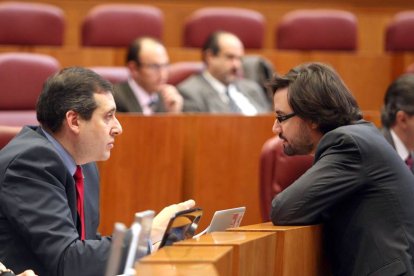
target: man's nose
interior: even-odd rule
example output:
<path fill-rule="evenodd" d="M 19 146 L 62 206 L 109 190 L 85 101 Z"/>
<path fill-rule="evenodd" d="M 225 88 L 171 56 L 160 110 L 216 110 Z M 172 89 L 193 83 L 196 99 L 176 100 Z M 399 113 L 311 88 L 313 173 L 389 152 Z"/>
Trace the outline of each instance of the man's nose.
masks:
<path fill-rule="evenodd" d="M 277 135 L 280 133 L 281 133 L 281 127 L 277 120 L 275 120 L 272 128 L 273 133 Z"/>

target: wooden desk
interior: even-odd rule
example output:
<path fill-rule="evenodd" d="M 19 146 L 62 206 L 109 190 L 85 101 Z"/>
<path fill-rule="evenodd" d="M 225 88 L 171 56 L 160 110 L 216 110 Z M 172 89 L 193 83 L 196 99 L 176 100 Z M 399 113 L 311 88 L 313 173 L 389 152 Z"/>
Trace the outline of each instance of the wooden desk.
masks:
<path fill-rule="evenodd" d="M 110 234 L 113 230 L 113 226 L 116 221 L 122 222 L 129 226 L 132 221 L 135 212 L 151 209 L 157 212 L 166 206 L 182 201 L 183 186 L 182 186 L 184 143 L 183 123 L 182 116 L 166 116 L 160 115 L 148 117 L 149 116 L 119 114 L 118 118 L 123 127 L 123 134 L 116 138 L 114 148 L 108 161 L 99 163 L 101 179 L 101 218 L 100 231 L 104 234 Z"/>
<path fill-rule="evenodd" d="M 138 263 L 136 267 L 138 276 L 141 269 L 148 269 L 146 265 L 152 265 L 157 264 L 178 266 L 187 271 L 195 268 L 199 265 L 204 265 L 213 266 L 218 275 L 223 276 L 232 275 L 233 272 L 232 263 L 233 256 L 232 247 L 228 246 L 207 246 L 203 247 L 189 246 L 168 246 L 159 250 L 153 254 L 145 257 Z M 165 274 L 157 274 L 161 276 Z M 163 268 L 168 270 L 170 268 Z M 142 268 L 139 266 L 144 265 Z M 157 269 L 163 269 L 162 267 Z"/>
<path fill-rule="evenodd" d="M 239 232 L 243 231 L 252 232 L 270 232 L 274 233 L 276 238 L 275 265 L 275 275 L 282 276 L 294 276 L 298 275 L 309 276 L 313 276 L 328 275 L 327 271 L 326 262 L 323 257 L 322 248 L 321 226 L 275 226 L 270 222 L 258 224 L 240 227 L 238 228 L 228 229 L 229 232 Z"/>
<path fill-rule="evenodd" d="M 195 276 L 193 275 L 202 276 L 221 276 L 217 270 L 213 264 L 208 264 L 204 263 L 200 264 L 170 264 L 148 263 L 140 263 L 135 267 L 136 275 L 155 276 Z M 221 275 L 226 276 L 223 272 Z"/>
<path fill-rule="evenodd" d="M 197 239 L 190 239 L 180 242 L 174 244 L 174 247 L 187 246 L 210 246 L 214 245 L 229 246 L 233 246 L 233 275 L 243 276 L 254 275 L 273 275 L 274 270 L 275 250 L 275 236 L 269 233 L 247 232 L 215 232 L 210 234 L 204 235 Z"/>
<path fill-rule="evenodd" d="M 207 227 L 215 211 L 235 207 L 246 206 L 246 213 L 243 220 L 243 224 L 251 224 L 261 222 L 259 198 L 259 158 L 262 146 L 266 140 L 274 135 L 271 130 L 274 120 L 273 114 L 252 117 L 232 115 L 201 115 L 186 115 L 186 123 L 184 165 L 184 198 L 193 198 L 203 210 L 203 217 L 200 222 L 200 229 Z"/>

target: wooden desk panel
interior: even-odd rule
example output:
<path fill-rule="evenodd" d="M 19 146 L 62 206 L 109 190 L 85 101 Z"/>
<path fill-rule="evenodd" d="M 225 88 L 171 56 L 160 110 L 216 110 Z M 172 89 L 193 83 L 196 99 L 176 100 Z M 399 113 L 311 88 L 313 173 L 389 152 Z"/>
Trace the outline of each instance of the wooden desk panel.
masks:
<path fill-rule="evenodd" d="M 199 226 L 201 230 L 207 226 L 216 210 L 242 206 L 246 206 L 246 213 L 242 224 L 251 224 L 261 222 L 259 199 L 259 158 L 262 146 L 266 140 L 274 135 L 271 130 L 274 119 L 274 115 L 267 115 L 251 117 L 232 115 L 195 115 L 186 117 L 186 137 L 184 163 L 184 198 L 193 198 L 203 210 L 203 215 Z"/>
<path fill-rule="evenodd" d="M 321 226 L 275 226 L 270 222 L 240 227 L 238 228 L 228 229 L 229 232 L 239 232 L 243 231 L 252 232 L 273 232 L 276 238 L 275 267 L 275 276 L 297 276 L 295 275 L 312 276 L 329 275 L 326 261 L 323 257 L 322 246 L 322 232 Z"/>
<path fill-rule="evenodd" d="M 220 276 L 220 274 L 214 266 L 213 264 L 208 264 L 204 263 L 200 264 L 190 264 L 192 263 L 184 264 L 170 264 L 148 263 L 140 263 L 135 267 L 136 275 L 155 276 L 195 276 L 193 275 L 202 276 Z M 222 273 L 223 276 L 227 276 L 228 274 Z"/>
<path fill-rule="evenodd" d="M 158 115 L 149 117 L 137 115 L 125 115 L 121 114 L 117 116 L 123 127 L 123 134 L 116 138 L 115 146 L 111 153 L 110 159 L 99 164 L 101 179 L 101 222 L 100 231 L 105 234 L 112 233 L 114 222 L 119 221 L 129 225 L 132 221 L 135 212 L 152 209 L 158 212 L 167 205 L 182 201 L 182 167 L 184 139 L 183 130 L 183 121 L 181 116 L 168 116 Z"/>
<path fill-rule="evenodd" d="M 175 243 L 174 246 L 187 246 L 191 245 L 196 246 L 209 246 L 214 245 L 229 246 L 233 246 L 233 275 L 243 276 L 254 275 L 273 275 L 274 271 L 275 250 L 274 249 L 276 245 L 275 240 L 275 236 L 270 233 L 248 232 L 212 232 L 214 233 L 204 235 L 196 239 L 190 239 Z"/>
<path fill-rule="evenodd" d="M 197 265 L 204 264 L 213 265 L 218 274 L 218 275 L 225 276 L 232 275 L 233 268 L 232 266 L 233 254 L 232 247 L 228 246 L 206 246 L 202 247 L 190 246 L 167 246 L 150 255 L 143 258 L 137 265 L 138 271 L 141 264 L 145 265 L 152 264 L 187 265 Z"/>

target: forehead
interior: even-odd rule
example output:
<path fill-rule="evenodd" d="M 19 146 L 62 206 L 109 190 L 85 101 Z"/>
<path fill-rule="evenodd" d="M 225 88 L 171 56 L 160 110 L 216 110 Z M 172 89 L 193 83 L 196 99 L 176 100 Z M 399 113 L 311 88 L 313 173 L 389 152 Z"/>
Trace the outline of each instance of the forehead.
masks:
<path fill-rule="evenodd" d="M 292 112 L 292 110 L 288 102 L 288 87 L 277 90 L 273 97 L 274 103 L 274 108 L 275 112 L 279 112 L 288 113 Z"/>
<path fill-rule="evenodd" d="M 102 112 L 106 112 L 115 109 L 116 107 L 113 95 L 112 94 L 110 91 L 104 91 L 106 92 L 95 93 L 93 94 L 94 96 L 95 101 L 97 105 L 97 109 L 94 111 Z"/>
<path fill-rule="evenodd" d="M 218 40 L 218 44 L 221 51 L 221 52 L 226 53 L 241 55 L 243 54 L 244 49 L 243 45 L 240 40 L 236 37 L 232 35 L 228 34 L 223 34 L 219 36 Z"/>
<path fill-rule="evenodd" d="M 167 55 L 165 47 L 158 43 L 156 43 L 151 41 L 147 41 L 142 43 L 142 47 L 139 54 L 139 57 L 142 63 L 164 63 L 168 62 L 168 55 Z"/>

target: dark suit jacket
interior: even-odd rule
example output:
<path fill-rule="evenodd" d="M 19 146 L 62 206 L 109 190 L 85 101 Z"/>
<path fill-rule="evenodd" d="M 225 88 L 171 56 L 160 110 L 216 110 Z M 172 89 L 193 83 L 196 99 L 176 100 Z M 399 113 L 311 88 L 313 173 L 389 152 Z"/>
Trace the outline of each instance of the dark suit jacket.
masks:
<path fill-rule="evenodd" d="M 384 129 L 381 129 L 381 131 L 385 138 L 391 145 L 395 150 L 395 144 L 391 134 L 390 130 L 386 128 L 382 128 Z M 411 170 L 414 175 L 414 165 L 411 169 Z"/>
<path fill-rule="evenodd" d="M 142 107 L 128 83 L 129 82 L 123 82 L 118 84 L 114 85 L 114 99 L 117 107 L 117 111 L 122 112 L 137 112 L 142 113 Z M 163 101 L 161 96 L 159 96 L 159 101 L 156 103 L 154 111 L 157 112 L 166 112 Z"/>
<path fill-rule="evenodd" d="M 325 134 L 317 147 L 314 164 L 308 171 L 273 200 L 271 217 L 274 224 L 281 225 L 302 225 L 323 223 L 327 254 L 331 258 L 334 275 L 354 276 L 371 275 L 382 276 L 405 275 L 414 275 L 413 261 L 414 251 L 414 178 L 395 151 L 371 123 L 360 121 L 353 125 L 340 127 Z"/>
<path fill-rule="evenodd" d="M 58 153 L 38 127 L 25 127 L 0 153 L 0 260 L 13 270 L 19 272 L 31 268 L 39 275 L 104 275 L 111 243 L 110 238 L 102 238 L 96 233 L 99 222 L 99 178 L 97 169 L 94 163 L 82 166 L 85 179 L 85 208 L 86 238 L 84 242 L 80 241 L 77 226 L 76 194 L 74 181 L 73 177 L 66 168 Z"/>
<path fill-rule="evenodd" d="M 183 109 L 184 112 L 199 112 L 222 113 L 227 113 L 231 112 L 230 107 L 227 103 L 223 102 L 218 93 L 202 75 L 201 73 L 190 77 L 178 85 L 178 89 L 184 100 Z M 240 79 L 234 83 L 237 88 L 254 106 L 259 113 L 269 112 L 271 111 L 271 107 L 261 87 L 253 81 L 245 79 Z"/>

